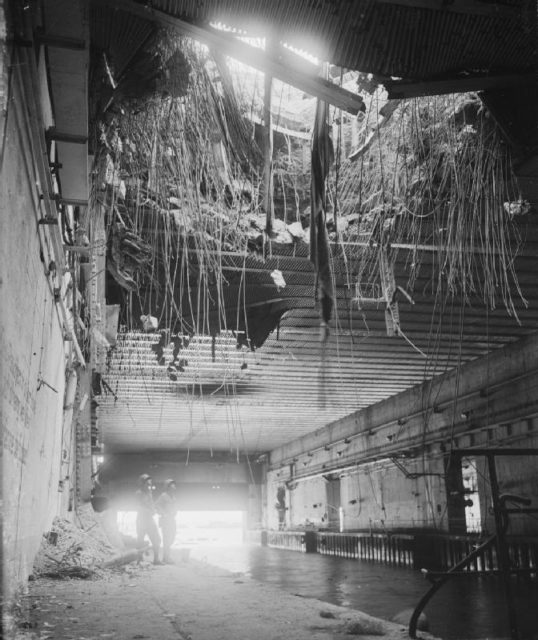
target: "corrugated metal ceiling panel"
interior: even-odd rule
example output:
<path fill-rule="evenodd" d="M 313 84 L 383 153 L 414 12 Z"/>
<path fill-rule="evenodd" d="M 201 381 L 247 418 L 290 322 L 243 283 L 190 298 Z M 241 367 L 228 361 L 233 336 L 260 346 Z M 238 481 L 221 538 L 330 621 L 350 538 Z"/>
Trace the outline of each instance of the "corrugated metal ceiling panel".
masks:
<path fill-rule="evenodd" d="M 337 282 L 339 295 L 332 334 L 324 347 L 319 341 L 319 315 L 313 304 L 313 274 L 305 257 L 275 256 L 266 262 L 246 261 L 250 272 L 259 271 L 261 281 L 278 264 L 291 289 L 295 307 L 287 312 L 262 347 L 254 352 L 236 348 L 236 340 L 230 333 L 217 336 L 214 345 L 210 336 L 195 337 L 181 353 L 185 370 L 176 373 L 177 380 L 170 380 L 171 345 L 165 348 L 165 364 L 160 366 L 153 348 L 160 338 L 158 334 L 123 334 L 111 355 L 106 381 L 112 392 L 103 393 L 99 400 L 100 426 L 108 450 L 180 449 L 235 450 L 252 454 L 267 451 L 359 410 L 367 407 L 538 329 L 538 291 L 534 283 L 538 264 L 537 225 L 534 221 L 524 229 L 529 241 L 516 263 L 528 308 L 519 303 L 520 324 L 503 309 L 488 310 L 481 304 L 465 307 L 457 297 L 435 310 L 427 273 L 417 281 L 413 293 L 415 305 L 400 303 L 400 320 L 405 336 L 387 337 L 384 304 L 363 304 L 362 310 L 350 298 L 341 274 Z M 409 266 L 403 256 L 396 269 L 400 277 Z"/>
<path fill-rule="evenodd" d="M 360 0 L 353 2 L 321 2 L 280 0 L 272 2 L 237 0 L 199 2 L 176 0 L 157 0 L 152 3 L 155 8 L 196 23 L 218 22 L 259 35 L 267 35 L 272 31 L 278 34 L 279 39 L 343 67 L 388 76 L 398 76 L 418 79 L 463 70 L 504 70 L 527 69 L 533 66 L 528 54 L 533 51 L 533 22 L 536 9 L 535 4 L 523 1 L 505 4 L 492 3 L 490 14 L 486 3 L 481 3 L 481 10 L 459 6 L 461 10 L 432 10 L 397 2 L 391 3 L 372 0 Z"/>
<path fill-rule="evenodd" d="M 293 309 L 285 314 L 278 327 L 257 352 L 238 351 L 231 335 L 220 335 L 214 348 L 209 338 L 193 340 L 182 356 L 188 362 L 172 381 L 167 366 L 159 366 L 152 346 L 159 336 L 123 334 L 112 356 L 105 380 L 110 389 L 99 397 L 99 427 L 108 451 L 138 451 L 152 449 L 228 450 L 251 453 L 265 452 L 402 391 L 538 329 L 538 291 L 535 284 L 538 261 L 536 222 L 523 232 L 531 241 L 515 264 L 528 308 L 518 303 L 521 325 L 503 309 L 485 310 L 482 303 L 464 307 L 457 298 L 434 312 L 430 275 L 426 265 L 414 285 L 414 305 L 400 304 L 400 318 L 405 337 L 387 337 L 384 306 L 364 305 L 361 309 L 351 300 L 344 273 L 339 273 L 337 310 L 330 340 L 323 348 L 319 340 L 319 317 L 313 302 L 314 277 L 306 256 L 279 255 L 265 262 L 247 261 L 247 274 L 252 274 L 249 299 L 254 300 L 256 287 L 275 287 L 268 273 L 275 268 L 281 269 L 288 284 L 284 295 L 293 299 Z M 151 6 L 196 24 L 219 22 L 263 36 L 274 30 L 280 39 L 344 67 L 384 75 L 420 79 L 468 71 L 510 72 L 529 70 L 534 63 L 533 23 L 536 7 L 534 2 L 503 3 L 504 10 L 487 14 L 487 3 L 475 14 L 465 10 L 464 3 L 456 3 L 462 11 L 437 11 L 372 0 L 342 2 L 218 0 L 154 0 Z M 119 68 L 127 64 L 135 46 L 151 34 L 150 24 L 135 18 L 119 21 L 117 15 L 101 4 L 93 12 L 92 37 L 94 46 L 113 52 Z M 397 269 L 404 275 L 409 262 L 403 256 Z M 235 270 L 243 261 L 230 259 L 228 269 Z M 515 7 L 513 15 L 506 14 L 508 5 Z"/>

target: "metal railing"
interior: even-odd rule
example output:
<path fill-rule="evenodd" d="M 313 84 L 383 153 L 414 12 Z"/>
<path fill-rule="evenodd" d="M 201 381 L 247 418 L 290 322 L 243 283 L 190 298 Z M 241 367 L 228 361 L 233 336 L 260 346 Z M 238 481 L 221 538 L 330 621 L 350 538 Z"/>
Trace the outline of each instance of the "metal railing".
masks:
<path fill-rule="evenodd" d="M 304 552 L 310 551 L 325 555 L 383 563 L 394 566 L 421 568 L 425 566 L 441 569 L 448 569 L 473 553 L 484 542 L 477 534 L 461 535 L 422 533 L 360 532 L 300 531 L 292 530 L 278 531 L 262 530 L 246 536 L 250 543 L 266 545 L 270 547 Z M 538 578 L 538 537 L 507 537 L 507 546 L 511 564 L 514 568 L 524 570 L 527 576 Z M 470 572 L 493 573 L 499 570 L 499 564 L 496 547 L 490 546 L 475 554 L 464 570 Z M 307 540 L 312 540 L 312 544 L 307 544 Z"/>
<path fill-rule="evenodd" d="M 398 566 L 413 566 L 413 556 L 414 536 L 405 534 L 373 533 L 345 533 L 317 532 L 317 551 L 321 554 L 375 561 Z"/>
<path fill-rule="evenodd" d="M 306 546 L 305 531 L 267 531 L 267 546 L 276 548 L 293 550 L 302 552 L 306 552 Z"/>

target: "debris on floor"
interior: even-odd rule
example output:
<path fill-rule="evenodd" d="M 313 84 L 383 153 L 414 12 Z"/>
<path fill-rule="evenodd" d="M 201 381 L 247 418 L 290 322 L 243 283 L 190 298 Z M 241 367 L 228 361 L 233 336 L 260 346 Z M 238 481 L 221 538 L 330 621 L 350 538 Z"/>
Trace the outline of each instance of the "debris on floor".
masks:
<path fill-rule="evenodd" d="M 89 507 L 77 513 L 77 519 L 81 526 L 63 518 L 55 518 L 49 531 L 44 534 L 39 551 L 35 559 L 33 569 L 33 578 L 44 577 L 59 579 L 78 578 L 87 579 L 95 575 L 105 563 L 117 555 L 119 550 L 111 544 L 96 514 Z"/>

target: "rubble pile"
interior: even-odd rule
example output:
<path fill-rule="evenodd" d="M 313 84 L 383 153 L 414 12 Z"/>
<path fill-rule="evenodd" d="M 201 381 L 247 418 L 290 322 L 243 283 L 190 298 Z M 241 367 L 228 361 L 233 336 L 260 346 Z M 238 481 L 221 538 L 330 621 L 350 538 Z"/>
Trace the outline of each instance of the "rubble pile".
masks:
<path fill-rule="evenodd" d="M 82 526 L 78 526 L 68 520 L 56 517 L 52 524 L 51 530 L 45 533 L 38 553 L 34 562 L 33 573 L 34 577 L 67 578 L 71 577 L 88 578 L 93 576 L 106 561 L 111 559 L 117 552 L 109 540 L 98 519 L 85 510 L 79 519 Z"/>

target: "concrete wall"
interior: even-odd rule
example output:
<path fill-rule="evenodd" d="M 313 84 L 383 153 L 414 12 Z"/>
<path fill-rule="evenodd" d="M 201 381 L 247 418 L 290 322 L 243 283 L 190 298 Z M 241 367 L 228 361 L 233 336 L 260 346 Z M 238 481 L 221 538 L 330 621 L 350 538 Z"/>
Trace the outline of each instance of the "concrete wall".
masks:
<path fill-rule="evenodd" d="M 425 529 L 445 529 L 447 500 L 444 480 L 442 459 L 436 459 L 425 466 L 422 461 L 404 461 L 405 472 L 390 461 L 371 463 L 337 474 L 326 474 L 332 483 L 340 482 L 340 497 L 339 502 L 329 496 L 329 481 L 321 476 L 294 482 L 289 474 L 278 476 L 276 471 L 268 472 L 267 493 L 275 499 L 268 499 L 268 527 L 278 529 L 278 512 L 276 508 L 276 492 L 278 487 L 286 487 L 286 527 L 291 529 L 298 528 L 339 528 L 339 512 L 342 508 L 342 524 L 344 530 Z"/>
<path fill-rule="evenodd" d="M 342 479 L 342 505 L 344 512 L 344 524 L 346 529 L 369 529 L 375 530 L 392 529 L 444 529 L 446 524 L 446 494 L 443 478 L 439 475 L 427 475 L 416 477 L 407 477 L 402 470 L 390 463 L 369 465 Z M 422 473 L 424 466 L 421 462 L 404 463 L 407 474 Z M 440 461 L 434 461 L 426 466 L 427 473 L 442 472 Z"/>
<path fill-rule="evenodd" d="M 538 456 L 502 456 L 496 457 L 496 468 L 500 492 L 518 495 L 532 500 L 532 507 L 538 507 Z M 538 449 L 538 416 L 533 416 L 526 419 L 505 423 L 492 432 L 486 432 L 486 439 L 501 431 L 519 446 Z M 489 487 L 490 483 L 488 470 L 486 462 L 483 458 L 479 458 L 474 461 L 477 469 L 480 503 L 480 508 L 484 529 L 493 532 L 495 528 L 493 516 L 490 509 L 491 503 Z M 531 517 L 520 514 L 511 514 L 508 534 L 531 536 L 538 535 L 538 523 L 535 514 Z"/>
<path fill-rule="evenodd" d="M 458 373 L 452 372 L 344 419 L 270 452 L 267 493 L 267 521 L 270 528 L 278 528 L 277 512 L 274 505 L 277 488 L 284 485 L 287 498 L 286 525 L 291 528 L 309 526 L 326 527 L 330 519 L 335 526 L 335 514 L 327 497 L 327 482 L 340 478 L 339 506 L 344 510 L 344 529 L 430 529 L 463 533 L 466 529 L 464 501 L 468 495 L 447 496 L 445 473 L 447 454 L 452 448 L 495 447 L 538 447 L 538 334 L 534 335 L 464 366 Z M 497 460 L 500 490 L 532 498 L 534 506 L 538 503 L 538 456 L 507 457 Z M 491 531 L 495 528 L 490 514 L 491 498 L 488 473 L 483 457 L 475 461 L 482 528 Z M 530 535 L 538 533 L 538 520 L 518 515 L 512 518 L 510 533 Z M 435 407 L 427 401 L 435 397 Z"/>
<path fill-rule="evenodd" d="M 52 289 L 60 283 L 61 274 L 49 273 L 48 265 L 55 257 L 45 225 L 38 227 L 40 183 L 33 160 L 35 144 L 28 129 L 26 98 L 21 91 L 17 73 L 13 77 L 1 158 L 0 223 L 0 296 L 2 300 L 0 330 L 1 365 L 0 382 L 1 389 L 2 459 L 4 592 L 8 599 L 31 572 L 33 560 L 43 533 L 49 528 L 54 516 L 68 508 L 69 487 L 60 485 L 60 481 L 71 475 L 71 441 L 69 429 L 63 433 L 66 369 L 70 348 L 64 341 L 59 310 Z"/>
<path fill-rule="evenodd" d="M 291 489 L 288 493 L 288 501 L 289 505 L 288 520 L 292 529 L 301 524 L 322 527 L 327 526 L 327 522 L 329 509 L 327 506 L 326 483 L 323 478 L 315 478 L 310 481 L 298 483 L 295 488 Z"/>
<path fill-rule="evenodd" d="M 463 500 L 477 497 L 466 495 L 450 496 L 445 479 L 446 456 L 438 455 L 430 459 L 400 460 L 396 462 L 387 459 L 368 463 L 328 474 L 295 480 L 289 467 L 268 472 L 266 489 L 268 496 L 265 521 L 270 529 L 279 529 L 278 512 L 276 505 L 278 487 L 284 488 L 286 508 L 284 526 L 289 529 L 316 528 L 337 528 L 338 515 L 332 511 L 342 507 L 344 530 L 434 530 L 443 532 L 466 533 L 466 524 Z M 538 502 L 538 456 L 498 457 L 496 463 L 500 491 L 530 498 L 535 506 Z M 482 530 L 492 532 L 495 528 L 491 508 L 492 504 L 489 474 L 485 457 L 471 457 L 462 461 L 476 468 Z M 513 436 L 526 431 L 525 446 L 538 448 L 538 418 L 531 418 L 504 426 Z M 510 535 L 536 535 L 538 529 L 535 518 L 517 514 L 511 516 Z M 327 490 L 329 477 L 334 484 L 336 477 L 340 484 L 340 499 L 338 504 L 331 504 Z M 316 464 L 315 453 L 311 463 Z"/>
<path fill-rule="evenodd" d="M 270 457 L 270 469 L 296 464 L 296 476 L 311 476 L 315 466 L 308 456 L 314 451 L 320 463 L 315 471 L 327 473 L 334 468 L 340 468 L 359 459 L 364 462 L 400 454 L 404 452 L 416 456 L 416 451 L 432 446 L 428 454 L 438 452 L 440 444 L 454 444 L 460 447 L 472 446 L 473 439 L 490 430 L 495 431 L 491 442 L 496 444 L 510 440 L 502 430 L 501 425 L 538 415 L 538 333 L 492 353 L 487 357 L 473 361 L 451 372 L 349 416 L 272 451 Z"/>

